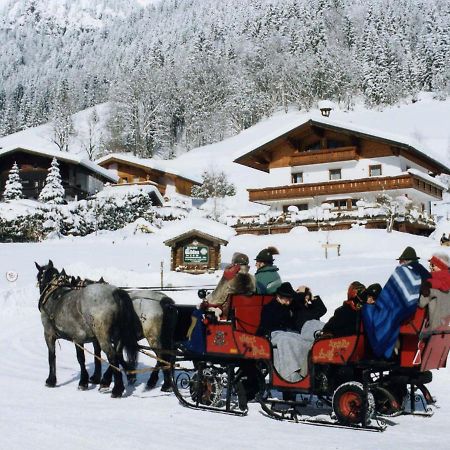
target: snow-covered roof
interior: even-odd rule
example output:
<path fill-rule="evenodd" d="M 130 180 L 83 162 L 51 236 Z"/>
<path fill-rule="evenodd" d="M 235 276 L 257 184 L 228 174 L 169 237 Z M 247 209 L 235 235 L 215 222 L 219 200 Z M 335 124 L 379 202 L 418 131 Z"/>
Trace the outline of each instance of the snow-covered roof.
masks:
<path fill-rule="evenodd" d="M 159 232 L 165 243 L 194 230 L 202 234 L 228 242 L 232 236 L 236 235 L 236 231 L 232 228 L 215 221 L 207 219 L 195 217 L 189 217 L 180 221 L 176 221 L 165 226 Z"/>
<path fill-rule="evenodd" d="M 142 193 L 146 193 L 146 194 L 154 197 L 161 206 L 164 200 L 161 194 L 157 188 L 153 185 L 149 184 L 132 184 L 120 185 L 116 185 L 106 186 L 94 196 L 100 198 L 109 198 L 113 197 L 118 198 L 123 198 L 130 195 Z"/>
<path fill-rule="evenodd" d="M 174 160 L 167 160 L 152 158 L 139 158 L 128 153 L 111 153 L 96 160 L 96 164 L 102 164 L 108 161 L 113 160 L 121 161 L 142 167 L 174 175 L 196 183 L 200 183 L 203 181 L 198 176 L 186 175 L 179 163 Z"/>
<path fill-rule="evenodd" d="M 45 156 L 52 158 L 54 157 L 58 160 L 82 166 L 88 169 L 92 172 L 96 173 L 104 178 L 108 181 L 116 183 L 119 179 L 119 177 L 108 170 L 89 160 L 76 155 L 72 153 L 61 152 L 59 151 L 47 149 L 35 149 L 33 148 L 12 146 L 10 147 L 6 147 L 0 148 L 0 157 L 7 154 L 17 151 L 22 151 L 28 153 Z"/>
<path fill-rule="evenodd" d="M 447 190 L 447 185 L 433 177 L 413 168 L 408 168 L 407 172 L 428 182 L 429 183 L 434 185 L 444 190 Z"/>
<path fill-rule="evenodd" d="M 432 157 L 432 153 L 428 147 L 412 137 L 408 137 L 378 129 L 356 124 L 350 121 L 346 122 L 333 119 L 328 117 L 324 117 L 316 112 L 288 117 L 276 127 L 267 127 L 268 132 L 260 134 L 258 138 L 239 149 L 235 154 L 235 162 L 241 162 L 243 157 L 256 151 L 265 145 L 287 134 L 295 129 L 309 124 L 337 130 L 349 131 L 359 135 L 387 141 L 402 147 L 406 147 L 411 150 L 419 153 L 425 158 L 430 160 L 440 168 L 450 172 L 450 168 L 444 165 L 436 159 Z"/>

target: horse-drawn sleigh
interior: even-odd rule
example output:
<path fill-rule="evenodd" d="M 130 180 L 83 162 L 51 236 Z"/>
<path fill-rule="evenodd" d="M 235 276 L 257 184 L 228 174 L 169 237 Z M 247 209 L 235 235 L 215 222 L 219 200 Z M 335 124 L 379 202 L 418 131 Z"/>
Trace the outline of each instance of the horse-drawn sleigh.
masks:
<path fill-rule="evenodd" d="M 431 370 L 445 367 L 450 347 L 450 316 L 441 326 L 429 329 L 426 309 L 419 308 L 400 328 L 400 347 L 397 355 L 390 360 L 374 359 L 362 327 L 357 334 L 336 338 L 317 338 L 308 354 L 308 373 L 296 382 L 285 381 L 274 366 L 274 350 L 269 339 L 256 335 L 263 305 L 271 300 L 272 296 L 232 294 L 230 283 L 220 284 L 215 291 L 223 312 L 222 316 L 205 310 L 203 330 L 204 347 L 199 353 L 176 342 L 185 339 L 195 306 L 177 305 L 164 294 L 144 289 L 121 289 L 102 283 L 81 282 L 57 271 L 51 262 L 45 266 L 37 265 L 40 290 L 40 307 L 49 353 L 50 373 L 46 383 L 49 387 L 56 384 L 54 344 L 57 338 L 71 339 L 77 346 L 77 355 L 81 369 L 80 388 L 87 388 L 88 377 L 84 364 L 83 344 L 92 341 L 98 358 L 102 349 L 106 353 L 110 367 L 100 380 L 101 366 L 97 358 L 95 373 L 91 380 L 108 387 L 114 374 L 113 396 L 121 396 L 124 389 L 119 364 L 130 374 L 134 372 L 137 341 L 144 337 L 155 351 L 159 366 L 165 364 L 163 389 L 172 389 L 182 405 L 193 408 L 239 415 L 247 414 L 245 379 L 249 372 L 256 373 L 257 399 L 265 413 L 270 417 L 314 424 L 356 427 L 369 430 L 382 430 L 386 426 L 379 416 L 394 416 L 406 411 L 416 413 L 416 399 L 421 398 L 423 408 L 427 413 L 434 400 L 425 385 L 432 380 Z M 148 388 L 155 387 L 159 373 L 154 369 L 147 384 Z M 128 350 L 131 359 L 126 362 L 122 356 L 122 349 Z M 95 302 L 85 300 L 95 294 Z M 409 391 L 409 406 L 404 401 Z M 247 284 L 246 289 L 252 291 L 254 287 Z"/>

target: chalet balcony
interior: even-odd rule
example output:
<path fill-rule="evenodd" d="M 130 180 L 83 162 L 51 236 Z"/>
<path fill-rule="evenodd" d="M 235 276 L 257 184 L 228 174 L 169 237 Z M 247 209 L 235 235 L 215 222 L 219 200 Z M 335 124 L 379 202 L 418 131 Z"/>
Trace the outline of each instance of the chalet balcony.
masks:
<path fill-rule="evenodd" d="M 320 183 L 300 184 L 296 184 L 285 186 L 256 189 L 248 189 L 250 201 L 259 202 L 267 202 L 288 199 L 298 199 L 310 197 L 366 192 L 383 191 L 405 189 L 415 189 L 425 193 L 439 200 L 442 200 L 442 189 L 435 186 L 430 183 L 408 173 L 393 177 L 379 177 L 367 178 L 356 180 L 339 180 Z"/>
<path fill-rule="evenodd" d="M 293 155 L 290 160 L 290 166 L 297 166 L 344 161 L 355 160 L 359 159 L 358 151 L 356 146 L 349 147 L 343 147 L 331 149 L 321 149 L 308 151 Z"/>

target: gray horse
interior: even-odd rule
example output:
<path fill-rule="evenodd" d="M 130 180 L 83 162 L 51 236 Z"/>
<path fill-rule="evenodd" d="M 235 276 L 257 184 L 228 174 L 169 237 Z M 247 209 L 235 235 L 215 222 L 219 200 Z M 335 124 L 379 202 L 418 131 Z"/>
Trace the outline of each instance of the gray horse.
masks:
<path fill-rule="evenodd" d="M 79 384 L 79 389 L 87 389 L 89 378 L 85 366 L 85 359 L 82 347 L 84 343 L 93 342 L 95 348 L 104 352 L 111 365 L 118 367 L 122 357 L 122 350 L 126 351 L 129 364 L 136 365 L 138 346 L 137 325 L 137 318 L 129 295 L 124 291 L 114 286 L 101 283 L 95 283 L 76 289 L 66 285 L 66 277 L 61 275 L 50 260 L 48 264 L 44 266 L 35 263 L 38 270 L 37 278 L 40 291 L 39 308 L 44 329 L 44 334 L 48 349 L 49 369 L 49 375 L 46 381 L 47 386 L 52 387 L 56 386 L 56 368 L 55 341 L 60 338 L 72 341 L 77 344 L 76 350 L 81 372 Z M 124 390 L 122 374 L 114 369 L 114 386 L 112 390 L 112 397 L 121 397 Z M 98 377 L 97 364 L 96 371 Z"/>
<path fill-rule="evenodd" d="M 173 363 L 173 342 L 176 335 L 175 329 L 176 327 L 178 314 L 174 301 L 162 292 L 145 289 L 139 290 L 130 290 L 129 295 L 132 300 L 134 310 L 139 320 L 137 331 L 139 339 L 146 339 L 149 346 L 156 355 L 156 364 L 146 384 L 146 389 L 150 390 L 156 386 L 159 376 L 159 369 L 169 363 Z M 161 390 L 167 392 L 172 390 L 170 371 L 167 368 L 164 372 L 164 380 Z M 112 373 L 112 369 L 109 367 L 104 374 L 102 380 L 102 385 L 111 380 Z M 120 362 L 124 368 L 132 373 L 134 366 L 122 360 Z M 132 374 L 127 378 L 130 384 L 135 382 L 136 376 Z M 96 352 L 96 356 L 100 356 L 100 352 L 97 347 Z"/>

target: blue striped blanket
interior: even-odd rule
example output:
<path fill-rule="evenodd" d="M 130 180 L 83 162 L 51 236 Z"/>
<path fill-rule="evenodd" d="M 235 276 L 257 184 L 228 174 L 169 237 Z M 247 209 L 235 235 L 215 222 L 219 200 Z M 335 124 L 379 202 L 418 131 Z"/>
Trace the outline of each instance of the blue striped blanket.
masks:
<path fill-rule="evenodd" d="M 417 307 L 420 294 L 420 290 L 422 279 L 428 278 L 428 273 L 424 267 L 415 262 L 411 264 L 398 266 L 385 285 L 377 299 L 375 304 L 371 305 L 367 304 L 363 306 L 363 317 L 364 327 L 375 355 L 379 357 L 391 358 L 399 333 L 400 326 L 403 321 L 415 312 Z"/>

